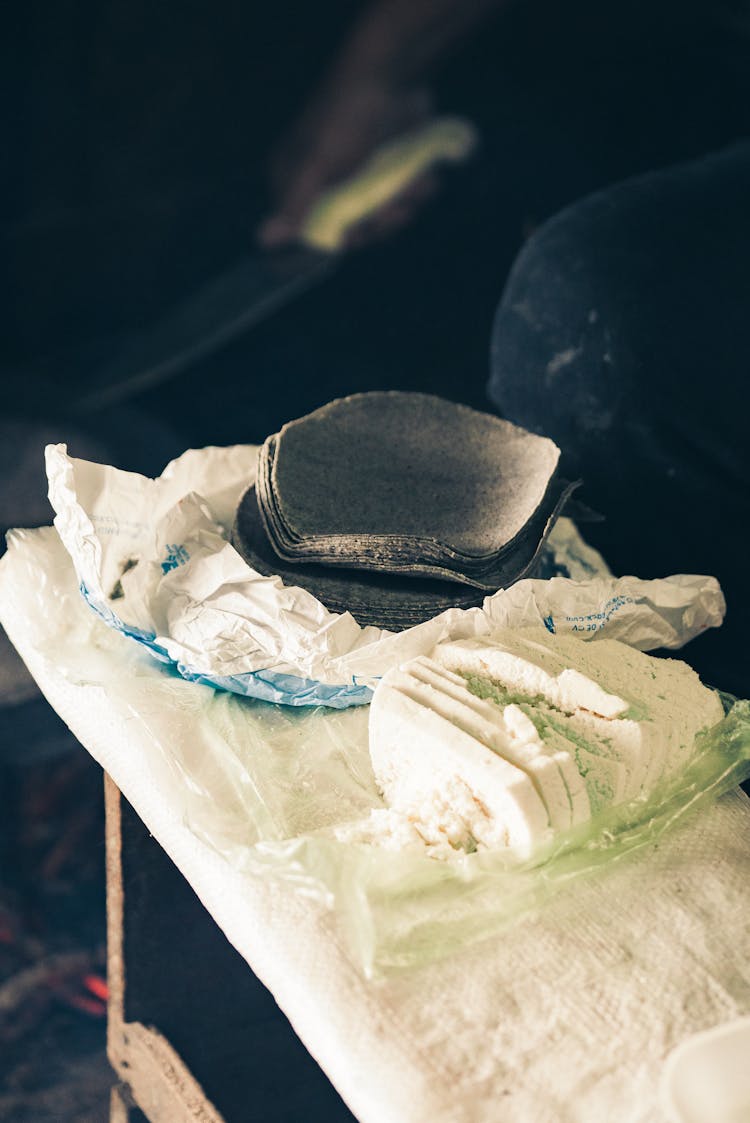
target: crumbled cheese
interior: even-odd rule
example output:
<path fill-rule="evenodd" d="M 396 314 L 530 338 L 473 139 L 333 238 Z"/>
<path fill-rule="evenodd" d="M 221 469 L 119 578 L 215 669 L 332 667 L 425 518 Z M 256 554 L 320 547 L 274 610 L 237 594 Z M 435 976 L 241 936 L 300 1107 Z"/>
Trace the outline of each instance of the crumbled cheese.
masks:
<path fill-rule="evenodd" d="M 442 644 L 428 657 L 422 656 L 387 674 L 375 691 L 370 714 L 370 752 L 377 780 L 401 827 L 378 821 L 379 845 L 422 844 L 441 856 L 456 849 L 503 849 L 523 860 L 554 833 L 577 825 L 613 804 L 650 795 L 658 781 L 673 776 L 692 756 L 696 733 L 722 719 L 721 702 L 683 662 L 652 658 L 614 641 L 588 643 L 567 637 L 531 638 L 519 632 L 504 631 L 487 640 L 465 640 Z"/>

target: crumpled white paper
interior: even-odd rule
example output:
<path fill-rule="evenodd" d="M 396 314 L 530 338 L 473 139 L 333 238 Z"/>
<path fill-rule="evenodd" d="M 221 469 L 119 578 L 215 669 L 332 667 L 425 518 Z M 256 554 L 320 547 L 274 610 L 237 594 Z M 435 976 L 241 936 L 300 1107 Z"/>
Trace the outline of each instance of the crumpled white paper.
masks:
<path fill-rule="evenodd" d="M 571 576 L 524 580 L 485 599 L 482 608 L 453 609 L 400 634 L 358 625 L 350 614 L 331 614 L 311 593 L 250 569 L 228 540 L 236 507 L 244 490 L 255 480 L 256 446 L 188 450 L 155 479 L 68 457 L 65 445 L 49 445 L 46 450 L 49 497 L 56 514 L 55 525 L 72 560 L 83 595 L 106 622 L 149 648 L 157 658 L 174 665 L 182 676 L 241 694 L 293 705 L 326 705 L 339 708 L 369 702 L 375 682 L 392 666 L 427 651 L 444 639 L 478 636 L 503 626 L 572 631 L 589 640 L 605 634 L 643 650 L 659 647 L 676 648 L 724 619 L 725 602 L 717 580 L 709 576 L 679 575 L 653 581 L 611 576 L 600 555 L 585 544 L 570 520 L 560 519 L 549 541 L 547 563 Z"/>

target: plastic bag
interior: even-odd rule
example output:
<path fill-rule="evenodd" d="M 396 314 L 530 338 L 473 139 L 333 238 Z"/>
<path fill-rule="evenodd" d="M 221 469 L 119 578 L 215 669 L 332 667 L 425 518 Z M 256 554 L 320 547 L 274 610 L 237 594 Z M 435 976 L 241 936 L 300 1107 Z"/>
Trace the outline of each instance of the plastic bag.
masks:
<path fill-rule="evenodd" d="M 249 876 L 269 877 L 332 908 L 348 940 L 353 959 L 369 977 L 422 964 L 498 931 L 537 908 L 572 879 L 602 871 L 635 850 L 656 845 L 663 832 L 687 825 L 690 816 L 750 775 L 750 703 L 726 698 L 726 718 L 699 742 L 696 757 L 679 780 L 644 803 L 620 806 L 579 833 L 561 839 L 538 863 L 509 869 L 498 854 L 483 852 L 437 861 L 411 849 L 398 853 L 363 844 L 338 842 L 335 829 L 384 806 L 375 786 L 367 746 L 367 709 L 297 709 L 272 705 L 185 681 L 168 664 L 161 664 L 89 612 L 78 593 L 76 574 L 55 532 L 49 529 L 11 534 L 8 553 L 0 564 L 0 610 L 11 638 L 34 655 L 40 687 L 63 678 L 77 710 L 95 710 L 95 731 L 85 741 L 91 753 L 117 775 L 110 749 L 113 729 L 122 730 L 121 743 L 145 745 L 147 762 L 137 783 L 160 793 L 191 831 L 230 865 Z"/>
<path fill-rule="evenodd" d="M 750 777 L 750 702 L 723 697 L 726 715 L 722 722 L 698 739 L 695 756 L 680 777 L 654 791 L 648 800 L 613 807 L 581 828 L 559 837 L 526 865 L 509 865 L 503 854 L 486 851 L 456 855 L 448 861 L 433 859 L 414 846 L 399 852 L 369 844 L 340 842 L 332 829 L 373 808 L 383 808 L 369 764 L 366 728 L 362 711 L 334 715 L 320 710 L 301 715 L 287 711 L 247 711 L 239 748 L 234 722 L 219 721 L 226 741 L 225 777 L 238 767 L 233 789 L 239 805 L 234 816 L 224 812 L 219 830 L 214 813 L 215 803 L 210 786 L 203 786 L 188 760 L 170 756 L 181 784 L 191 793 L 187 818 L 192 830 L 236 868 L 255 875 L 272 875 L 333 908 L 355 960 L 369 977 L 418 966 L 496 933 L 536 909 L 571 880 L 598 872 L 644 847 L 656 847 L 661 836 L 687 822 L 691 815 Z M 247 823 L 256 824 L 256 842 L 248 844 Z"/>

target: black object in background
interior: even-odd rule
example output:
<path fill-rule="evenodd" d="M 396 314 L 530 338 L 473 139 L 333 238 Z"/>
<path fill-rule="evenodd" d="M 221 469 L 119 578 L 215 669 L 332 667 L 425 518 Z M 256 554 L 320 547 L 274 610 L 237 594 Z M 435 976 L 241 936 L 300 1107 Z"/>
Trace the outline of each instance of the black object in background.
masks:
<path fill-rule="evenodd" d="M 424 389 L 481 405 L 492 310 L 525 231 L 580 195 L 634 172 L 690 157 L 733 139 L 749 126 L 750 58 L 737 3 L 638 0 L 624 7 L 578 0 L 563 6 L 554 0 L 522 0 L 456 51 L 436 78 L 439 109 L 466 114 L 483 128 L 483 156 L 458 194 L 439 199 L 402 235 L 355 257 L 330 284 L 271 326 L 207 362 L 180 386 L 144 396 L 137 404 L 178 424 L 185 444 L 260 439 L 281 422 L 343 393 L 376 388 Z M 11 122 L 6 158 L 11 175 L 2 210 L 6 291 L 0 364 L 20 393 L 33 374 L 40 388 L 30 407 L 40 409 L 46 387 L 62 385 L 81 345 L 108 355 L 112 339 L 125 340 L 253 246 L 254 227 L 266 208 L 265 163 L 271 144 L 299 111 L 363 5 L 341 0 L 315 5 L 220 0 L 216 5 L 82 0 L 31 0 L 11 11 L 5 41 L 4 75 Z"/>
<path fill-rule="evenodd" d="M 727 622 L 691 645 L 687 656 L 710 684 L 745 697 L 750 695 L 748 571 L 745 546 L 750 515 L 750 443 L 747 438 L 750 278 L 750 141 L 714 155 L 626 181 L 575 204 L 544 225 L 528 243 L 514 266 L 494 324 L 490 394 L 501 412 L 516 423 L 552 437 L 563 450 L 562 470 L 581 474 L 587 482 L 586 499 L 607 516 L 606 522 L 587 528 L 587 537 L 603 551 L 614 572 L 657 577 L 679 572 L 717 575 L 727 598 Z"/>

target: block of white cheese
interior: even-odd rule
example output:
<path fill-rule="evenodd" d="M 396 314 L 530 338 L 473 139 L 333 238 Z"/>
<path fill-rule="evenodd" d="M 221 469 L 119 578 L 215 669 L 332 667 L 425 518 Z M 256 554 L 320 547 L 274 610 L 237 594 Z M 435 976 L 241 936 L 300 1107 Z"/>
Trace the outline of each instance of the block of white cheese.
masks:
<path fill-rule="evenodd" d="M 617 641 L 599 639 L 594 642 L 549 634 L 543 638 L 505 629 L 487 639 L 458 641 L 440 645 L 433 654 L 438 663 L 464 676 L 472 689 L 506 703 L 512 699 L 535 708 L 537 713 L 595 755 L 620 763 L 626 774 L 623 786 L 617 789 L 616 800 L 637 798 L 682 769 L 693 751 L 696 734 L 722 719 L 723 710 L 719 697 L 701 683 L 697 674 L 683 661 L 652 657 Z"/>
<path fill-rule="evenodd" d="M 444 840 L 456 848 L 504 848 L 521 858 L 527 857 L 554 834 L 579 825 L 611 805 L 649 795 L 660 780 L 671 776 L 691 758 L 698 730 L 715 724 L 724 714 L 719 700 L 683 662 L 651 658 L 618 642 L 598 640 L 594 643 L 552 636 L 547 640 L 505 630 L 488 639 L 449 642 L 387 674 L 376 689 L 370 712 L 370 752 L 376 777 L 389 805 L 403 813 L 430 846 Z"/>
<path fill-rule="evenodd" d="M 427 657 L 420 657 L 408 664 L 408 672 L 413 680 L 412 694 L 495 753 L 529 775 L 546 808 L 549 825 L 557 829 L 569 827 L 587 819 L 589 806 L 581 778 L 567 749 L 556 743 L 544 744 L 540 739 L 533 721 L 516 705 L 510 704 L 503 709 L 478 697 L 468 689 L 466 681 Z"/>
<path fill-rule="evenodd" d="M 377 686 L 370 709 L 370 753 L 376 778 L 388 804 L 407 813 L 428 842 L 441 833 L 455 847 L 469 848 L 474 844 L 495 848 L 508 848 L 520 857 L 527 857 L 547 835 L 550 825 L 548 810 L 528 771 L 492 749 L 467 728 L 471 723 L 449 715 L 451 697 L 430 685 L 426 686 L 407 663 L 406 668 L 391 670 Z M 502 725 L 498 722 L 497 736 L 504 737 Z"/>

